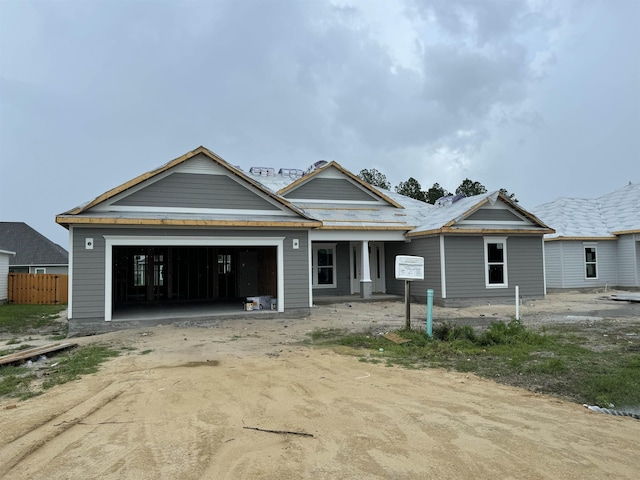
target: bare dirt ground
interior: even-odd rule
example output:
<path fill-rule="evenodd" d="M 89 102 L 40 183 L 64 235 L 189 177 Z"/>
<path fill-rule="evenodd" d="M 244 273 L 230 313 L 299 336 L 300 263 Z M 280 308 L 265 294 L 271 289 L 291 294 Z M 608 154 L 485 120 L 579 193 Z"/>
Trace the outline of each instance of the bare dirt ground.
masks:
<path fill-rule="evenodd" d="M 81 344 L 98 342 L 131 349 L 103 365 L 98 373 L 55 388 L 27 401 L 0 400 L 0 477 L 15 479 L 63 479 L 88 478 L 121 479 L 429 479 L 636 479 L 640 470 L 640 420 L 594 413 L 583 406 L 468 375 L 435 369 L 411 370 L 359 362 L 358 358 L 309 347 L 302 343 L 313 329 L 324 328 L 383 331 L 404 326 L 404 304 L 400 301 L 325 305 L 314 308 L 312 315 L 304 319 L 272 320 L 253 318 L 212 322 L 198 326 L 185 323 L 72 339 Z M 602 294 L 554 294 L 521 306 L 524 323 L 572 322 L 596 329 L 600 323 L 634 325 L 640 334 L 640 305 L 602 300 Z M 460 309 L 434 309 L 434 320 L 479 323 L 512 318 L 514 306 L 485 305 Z M 412 306 L 413 328 L 424 325 L 425 306 Z M 267 432 L 244 427 L 310 434 L 304 435 Z"/>

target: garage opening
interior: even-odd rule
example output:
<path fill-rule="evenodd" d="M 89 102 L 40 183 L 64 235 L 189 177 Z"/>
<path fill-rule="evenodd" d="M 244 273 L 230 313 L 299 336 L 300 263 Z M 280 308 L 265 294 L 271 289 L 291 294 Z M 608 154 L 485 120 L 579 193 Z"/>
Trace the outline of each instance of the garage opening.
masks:
<path fill-rule="evenodd" d="M 148 312 L 171 306 L 204 306 L 213 311 L 217 308 L 243 310 L 245 297 L 268 295 L 275 298 L 277 294 L 277 247 L 191 246 L 114 246 L 112 258 L 112 304 L 114 314 L 142 309 Z"/>

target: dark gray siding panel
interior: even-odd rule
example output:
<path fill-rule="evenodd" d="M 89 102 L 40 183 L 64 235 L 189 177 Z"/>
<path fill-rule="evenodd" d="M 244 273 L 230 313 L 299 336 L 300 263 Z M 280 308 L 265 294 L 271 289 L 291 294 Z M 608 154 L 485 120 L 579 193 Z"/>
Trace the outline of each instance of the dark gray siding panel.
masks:
<path fill-rule="evenodd" d="M 105 265 L 105 244 L 104 235 L 141 236 L 186 236 L 195 237 L 199 236 L 222 237 L 284 237 L 284 271 L 285 309 L 309 308 L 308 237 L 308 232 L 303 230 L 292 231 L 244 230 L 189 229 L 167 228 L 103 228 L 75 227 L 73 236 L 72 313 L 74 319 L 104 319 Z M 94 246 L 92 250 L 85 250 L 85 238 L 93 238 Z M 299 239 L 299 249 L 292 249 L 293 239 Z"/>
<path fill-rule="evenodd" d="M 332 200 L 365 201 L 377 201 L 377 197 L 345 179 L 323 178 L 315 178 L 286 194 L 284 196 L 288 198 L 305 199 Z"/>
<path fill-rule="evenodd" d="M 285 295 L 285 309 L 302 308 L 308 308 L 310 303 L 309 293 L 310 275 L 310 270 L 308 264 L 309 258 L 308 243 L 308 233 L 305 231 L 294 231 L 269 232 L 266 231 L 262 232 L 251 232 L 252 236 L 284 236 L 284 269 L 285 279 L 284 283 Z M 299 239 L 299 249 L 293 249 L 292 246 L 293 239 Z M 231 232 L 237 235 L 238 232 Z"/>
<path fill-rule="evenodd" d="M 73 243 L 73 265 L 68 268 L 73 268 L 72 279 L 72 312 L 73 318 L 104 318 L 105 272 L 105 242 L 99 229 L 93 229 L 74 228 Z M 92 250 L 85 250 L 85 238 L 93 238 L 94 246 Z"/>
<path fill-rule="evenodd" d="M 482 208 L 465 218 L 468 220 L 491 221 L 501 221 L 522 222 L 522 219 L 513 213 L 509 210 L 505 209 L 490 209 Z"/>
<path fill-rule="evenodd" d="M 184 208 L 248 209 L 253 210 L 278 210 L 278 208 L 262 198 L 254 192 L 225 175 L 211 175 L 180 173 L 173 173 L 162 179 L 145 187 L 138 191 L 114 203 L 114 205 L 121 206 L 173 207 Z"/>
<path fill-rule="evenodd" d="M 512 236 L 507 238 L 507 254 L 508 288 L 488 288 L 485 284 L 484 237 L 448 236 L 445 239 L 445 250 L 447 289 L 447 299 L 464 298 L 488 298 L 513 296 L 517 284 L 520 288 L 520 295 L 525 296 L 540 296 L 544 294 L 542 244 L 541 236 Z"/>
<path fill-rule="evenodd" d="M 482 237 L 463 236 L 455 237 L 448 236 L 444 238 L 445 244 L 445 267 L 447 286 L 447 298 L 459 298 L 483 296 L 485 292 L 484 257 L 484 243 Z M 502 290 L 498 294 L 503 294 Z"/>
<path fill-rule="evenodd" d="M 521 296 L 527 297 L 544 295 L 544 274 L 542 236 L 524 236 L 522 237 L 510 237 L 507 239 L 508 267 L 508 280 L 510 289 L 519 286 L 519 292 Z"/>
<path fill-rule="evenodd" d="M 351 295 L 350 272 L 350 266 L 349 262 L 350 258 L 349 246 L 349 242 L 340 242 L 336 244 L 336 272 L 337 288 L 317 288 L 313 289 L 313 296 L 324 296 L 347 295 Z"/>
<path fill-rule="evenodd" d="M 427 289 L 433 289 L 435 298 L 440 298 L 442 295 L 441 286 L 439 237 L 427 237 L 413 240 L 409 243 L 389 242 L 385 243 L 387 279 L 386 279 L 387 293 L 399 295 L 404 295 L 405 281 L 395 279 L 395 257 L 398 255 L 409 255 L 420 256 L 424 258 L 425 272 L 425 277 L 424 281 L 411 281 L 411 292 L 412 298 L 422 302 L 426 297 Z"/>

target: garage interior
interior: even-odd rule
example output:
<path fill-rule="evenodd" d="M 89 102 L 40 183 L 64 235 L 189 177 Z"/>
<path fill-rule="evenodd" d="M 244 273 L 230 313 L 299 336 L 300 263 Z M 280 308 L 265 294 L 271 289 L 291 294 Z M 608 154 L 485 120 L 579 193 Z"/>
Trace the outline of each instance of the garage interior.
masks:
<path fill-rule="evenodd" d="M 112 301 L 114 318 L 124 316 L 147 316 L 166 315 L 170 306 L 171 316 L 181 316 L 179 312 L 199 311 L 214 314 L 220 312 L 243 311 L 246 297 L 267 295 L 277 298 L 277 247 L 173 246 L 155 246 L 151 247 L 129 246 L 114 246 L 112 272 Z"/>

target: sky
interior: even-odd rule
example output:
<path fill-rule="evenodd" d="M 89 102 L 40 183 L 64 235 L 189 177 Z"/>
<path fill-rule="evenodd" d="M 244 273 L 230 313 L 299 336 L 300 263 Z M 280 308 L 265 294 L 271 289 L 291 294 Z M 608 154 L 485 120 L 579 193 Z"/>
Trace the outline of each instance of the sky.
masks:
<path fill-rule="evenodd" d="M 451 192 L 466 178 L 482 183 L 490 191 L 506 187 L 527 210 L 560 197 L 595 198 L 640 180 L 640 0 L 185 0 L 40 1 L 0 0 L 0 221 L 23 221 L 67 249 L 69 233 L 55 222 L 55 216 L 202 145 L 247 171 L 251 166 L 304 169 L 318 160 L 334 160 L 352 173 L 374 168 L 386 175 L 393 187 L 413 176 L 425 191 L 436 182 Z"/>

